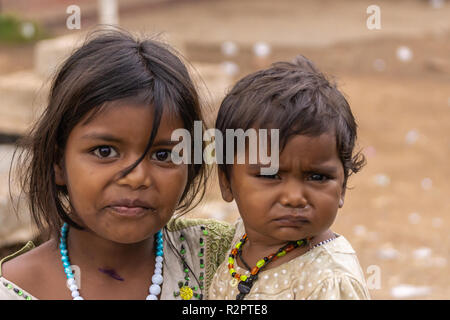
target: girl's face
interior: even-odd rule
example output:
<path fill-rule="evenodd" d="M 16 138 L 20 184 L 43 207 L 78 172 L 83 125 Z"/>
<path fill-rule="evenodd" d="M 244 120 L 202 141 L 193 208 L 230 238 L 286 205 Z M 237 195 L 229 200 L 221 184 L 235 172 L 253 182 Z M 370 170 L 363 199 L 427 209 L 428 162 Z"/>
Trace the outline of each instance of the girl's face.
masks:
<path fill-rule="evenodd" d="M 270 176 L 260 175 L 261 165 L 243 164 L 233 164 L 229 181 L 222 171 L 219 176 L 223 198 L 230 202 L 234 198 L 237 204 L 249 238 L 274 245 L 285 241 L 296 240 L 319 235 L 328 230 L 335 218 L 338 208 L 343 205 L 344 195 L 343 185 L 344 179 L 344 173 L 343 166 L 337 154 L 335 137 L 330 134 L 323 134 L 317 137 L 310 137 L 302 135 L 296 135 L 289 139 L 279 158 L 279 170 L 277 174 Z"/>
<path fill-rule="evenodd" d="M 63 163 L 55 165 L 56 184 L 67 186 L 75 221 L 80 223 L 86 230 L 94 233 L 103 238 L 119 243 L 135 243 L 146 239 L 165 226 L 172 216 L 180 200 L 186 185 L 188 176 L 187 165 L 176 165 L 171 162 L 171 150 L 176 143 L 171 141 L 172 130 L 184 127 L 181 119 L 163 113 L 156 139 L 146 156 L 128 175 L 120 179 L 120 172 L 134 163 L 143 153 L 150 137 L 153 121 L 153 110 L 147 106 L 131 104 L 119 104 L 117 102 L 106 108 L 87 123 L 82 120 L 74 128 L 69 135 L 64 153 Z"/>

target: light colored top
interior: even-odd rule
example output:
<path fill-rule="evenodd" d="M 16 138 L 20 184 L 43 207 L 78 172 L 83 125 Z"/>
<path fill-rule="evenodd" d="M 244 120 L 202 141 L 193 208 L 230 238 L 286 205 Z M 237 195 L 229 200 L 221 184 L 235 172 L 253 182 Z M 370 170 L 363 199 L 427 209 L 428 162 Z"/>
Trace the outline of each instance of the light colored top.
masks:
<path fill-rule="evenodd" d="M 264 270 L 258 274 L 258 278 L 254 283 L 249 294 L 243 299 L 254 300 L 321 300 L 370 299 L 364 276 L 354 250 L 350 243 L 340 234 L 336 239 L 314 248 L 302 255 L 272 269 Z M 214 300 L 235 300 L 239 291 L 228 270 L 228 261 L 224 261 L 218 268 L 210 286 L 209 299 Z M 233 247 L 240 239 L 244 233 L 242 219 L 236 225 L 236 232 L 233 241 Z M 234 269 L 241 274 L 250 275 L 249 271 L 240 267 L 235 263 Z"/>
<path fill-rule="evenodd" d="M 179 282 L 185 283 L 185 275 L 184 269 L 178 254 L 182 243 L 186 251 L 184 255 L 186 262 L 198 278 L 203 271 L 204 275 L 204 289 L 201 290 L 199 285 L 194 279 L 191 273 L 188 274 L 191 279 L 188 286 L 198 286 L 197 290 L 193 290 L 194 293 L 203 293 L 203 299 L 207 299 L 208 289 L 215 271 L 220 262 L 224 260 L 232 241 L 234 233 L 234 227 L 224 222 L 220 222 L 212 219 L 179 219 L 171 220 L 167 226 L 167 232 L 164 232 L 164 262 L 163 271 L 164 281 L 160 298 L 162 300 L 166 300 L 181 299 L 180 295 L 173 295 L 180 291 Z M 39 299 L 2 276 L 1 266 L 3 262 L 7 261 L 34 248 L 34 244 L 30 241 L 20 250 L 11 255 L 6 257 L 0 261 L 0 300 L 37 300 Z M 169 241 L 175 246 L 177 253 L 172 250 Z M 199 257 L 200 249 L 204 249 L 203 257 Z M 204 239 L 204 245 L 200 246 L 200 238 Z M 200 267 L 200 259 L 204 260 L 204 266 Z M 203 234 L 202 226 L 205 227 L 207 235 Z M 180 241 L 180 235 L 183 235 L 184 240 Z M 82 296 L 82 286 L 80 290 Z M 191 299 L 196 300 L 196 296 Z"/>

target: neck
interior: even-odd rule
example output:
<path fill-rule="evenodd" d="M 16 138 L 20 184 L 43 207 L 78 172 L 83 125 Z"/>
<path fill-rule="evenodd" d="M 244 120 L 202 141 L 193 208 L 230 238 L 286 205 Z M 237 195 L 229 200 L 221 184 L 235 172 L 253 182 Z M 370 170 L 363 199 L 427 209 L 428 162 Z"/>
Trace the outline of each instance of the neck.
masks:
<path fill-rule="evenodd" d="M 92 232 L 70 228 L 67 239 L 68 251 L 71 263 L 75 265 L 79 265 L 83 270 L 91 270 L 101 271 L 98 269 L 107 270 L 113 270 L 123 276 L 128 273 L 136 273 L 140 268 L 147 268 L 151 265 L 155 255 L 154 242 L 154 238 L 152 237 L 138 243 L 126 244 L 117 243 L 100 237 Z"/>

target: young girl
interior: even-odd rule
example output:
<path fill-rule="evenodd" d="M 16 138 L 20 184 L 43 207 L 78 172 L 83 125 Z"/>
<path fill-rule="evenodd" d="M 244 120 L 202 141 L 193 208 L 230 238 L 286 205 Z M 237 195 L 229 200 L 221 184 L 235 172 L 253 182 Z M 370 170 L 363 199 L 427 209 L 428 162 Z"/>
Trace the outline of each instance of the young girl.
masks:
<path fill-rule="evenodd" d="M 344 236 L 336 234 L 330 229 L 339 208 L 343 206 L 348 176 L 362 168 L 364 157 L 359 154 L 353 155 L 357 127 L 349 106 L 342 94 L 305 58 L 299 55 L 293 63 L 284 62 L 276 63 L 271 67 L 247 76 L 238 82 L 222 102 L 216 122 L 216 128 L 224 134 L 227 129 L 279 129 L 279 171 L 272 175 L 263 175 L 261 169 L 268 166 L 259 161 L 252 163 L 219 165 L 219 179 L 223 198 L 227 201 L 236 201 L 242 220 L 238 221 L 235 236 L 229 257 L 219 266 L 210 289 L 210 299 L 370 299 L 364 277 L 354 250 Z"/>
<path fill-rule="evenodd" d="M 181 215 L 197 203 L 194 198 L 203 196 L 207 172 L 204 164 L 174 164 L 171 160 L 171 150 L 178 142 L 171 141 L 172 130 L 184 128 L 193 133 L 194 121 L 202 119 L 198 96 L 185 66 L 168 46 L 152 39 L 138 40 L 124 31 L 113 30 L 94 34 L 66 60 L 55 77 L 51 89 L 47 108 L 23 144 L 24 152 L 20 158 L 22 185 L 28 196 L 31 214 L 41 231 L 48 231 L 52 238 L 35 249 L 31 241 L 20 251 L 0 261 L 0 299 L 151 299 L 203 299 L 219 261 L 224 258 L 233 234 L 233 229 L 225 224 L 206 220 L 170 220 L 177 209 Z"/>

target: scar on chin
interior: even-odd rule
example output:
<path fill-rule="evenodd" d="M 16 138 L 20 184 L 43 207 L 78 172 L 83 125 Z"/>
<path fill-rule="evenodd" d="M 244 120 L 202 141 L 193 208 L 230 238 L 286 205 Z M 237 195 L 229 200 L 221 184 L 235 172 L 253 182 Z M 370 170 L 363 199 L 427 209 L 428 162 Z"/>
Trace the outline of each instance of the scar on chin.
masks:
<path fill-rule="evenodd" d="M 98 268 L 99 271 L 111 277 L 116 280 L 123 281 L 124 281 L 124 279 L 118 275 L 114 269 L 102 268 Z"/>

